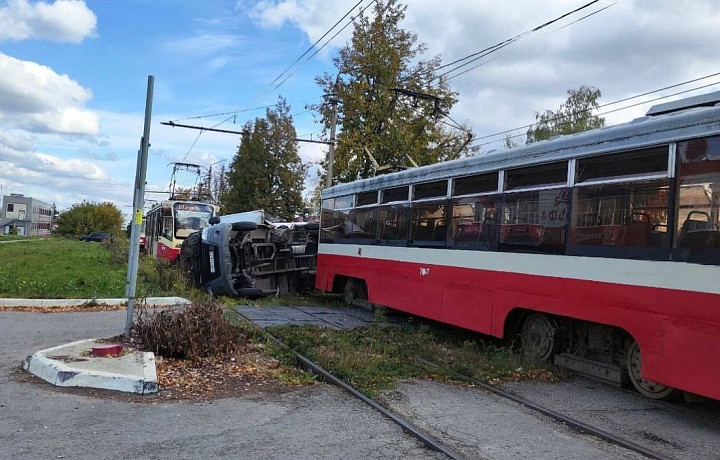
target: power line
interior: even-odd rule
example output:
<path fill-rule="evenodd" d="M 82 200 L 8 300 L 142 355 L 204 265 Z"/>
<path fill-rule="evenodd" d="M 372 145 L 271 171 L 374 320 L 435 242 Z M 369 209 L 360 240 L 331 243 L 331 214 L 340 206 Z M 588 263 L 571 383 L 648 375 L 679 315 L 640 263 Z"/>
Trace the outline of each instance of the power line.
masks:
<path fill-rule="evenodd" d="M 310 60 L 329 44 L 341 33 L 350 25 L 353 24 L 355 19 L 362 14 L 371 6 L 377 2 L 377 0 L 373 0 L 360 10 L 357 15 L 351 17 L 350 21 L 348 22 L 320 47 L 316 49 L 316 51 L 305 59 L 305 63 Z M 298 69 L 294 69 L 296 70 L 289 74 L 281 81 L 272 88 L 277 89 L 283 84 L 291 77 L 295 74 Z"/>
<path fill-rule="evenodd" d="M 181 162 L 184 162 L 198 141 L 200 137 L 203 133 L 202 129 L 198 134 L 191 146 L 184 156 Z M 218 123 L 211 128 L 215 128 L 220 125 L 224 123 L 230 119 L 234 117 L 234 115 L 233 115 Z M 160 124 L 164 124 L 166 123 L 162 123 Z"/>
<path fill-rule="evenodd" d="M 435 70 L 446 68 L 455 64 L 460 64 L 434 77 L 430 82 L 447 75 L 475 62 L 492 53 L 496 52 L 505 47 L 520 40 L 526 36 L 537 32 L 541 30 L 597 3 L 602 0 L 593 0 L 581 6 L 533 28 L 520 33 L 508 39 L 502 41 L 492 46 L 471 54 L 439 67 Z M 617 1 L 572 23 L 573 24 L 589 17 L 612 6 L 617 3 Z"/>
<path fill-rule="evenodd" d="M 171 120 L 176 122 L 179 121 L 183 121 L 195 119 L 208 118 L 218 116 L 239 114 L 240 113 L 276 107 L 279 104 L 271 104 L 273 105 L 268 105 L 237 110 L 233 111 L 218 113 L 202 115 L 195 116 Z"/>
<path fill-rule="evenodd" d="M 601 116 L 657 101 L 694 91 L 718 85 L 720 85 L 720 81 L 711 83 L 688 89 L 626 106 L 596 114 Z M 634 99 L 668 89 L 673 88 L 704 79 L 720 75 L 720 72 L 707 76 L 655 90 L 622 99 L 596 107 L 601 108 Z M 522 129 L 526 129 L 535 125 L 530 124 L 524 126 L 501 132 L 476 138 L 473 142 L 508 133 Z M 479 147 L 503 141 L 506 139 L 511 139 L 524 136 L 527 133 L 521 133 L 501 139 L 498 139 L 475 145 Z M 569 114 L 572 117 L 595 109 L 585 109 Z M 550 122 L 559 120 L 567 116 L 559 116 L 549 120 Z M 565 125 L 571 123 L 571 120 L 560 123 L 560 125 Z"/>
<path fill-rule="evenodd" d="M 573 25 L 610 8 L 619 2 L 620 0 L 613 2 L 613 3 L 571 22 L 549 32 L 551 34 Z M 496 56 L 495 58 L 487 60 L 453 75 L 447 77 L 446 81 L 448 81 L 470 72 L 496 59 L 501 56 Z M 449 71 L 441 75 L 442 76 L 449 74 L 458 70 L 462 67 L 478 61 L 480 59 L 490 54 L 492 54 L 489 52 L 463 65 Z M 499 49 L 494 51 L 499 51 Z"/>
<path fill-rule="evenodd" d="M 336 27 L 357 7 L 365 0 L 360 0 L 352 7 L 330 28 L 303 53 L 291 64 L 278 75 L 270 84 L 271 86 L 278 81 L 281 77 L 301 60 L 305 56 Z"/>

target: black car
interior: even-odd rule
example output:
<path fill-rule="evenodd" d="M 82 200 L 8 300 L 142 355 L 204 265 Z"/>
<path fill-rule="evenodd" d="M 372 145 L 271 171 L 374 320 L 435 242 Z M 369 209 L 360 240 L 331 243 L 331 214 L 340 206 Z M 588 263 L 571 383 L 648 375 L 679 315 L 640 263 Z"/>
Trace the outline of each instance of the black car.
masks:
<path fill-rule="evenodd" d="M 110 239 L 110 235 L 107 233 L 99 232 L 95 232 L 87 235 L 83 235 L 80 239 L 81 241 L 96 242 L 102 242 Z"/>

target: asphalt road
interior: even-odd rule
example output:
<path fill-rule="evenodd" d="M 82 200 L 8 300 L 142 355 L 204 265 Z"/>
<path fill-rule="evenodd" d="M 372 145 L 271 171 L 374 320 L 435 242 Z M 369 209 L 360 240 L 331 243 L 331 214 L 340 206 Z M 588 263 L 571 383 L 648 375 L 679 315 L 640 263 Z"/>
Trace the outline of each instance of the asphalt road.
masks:
<path fill-rule="evenodd" d="M 284 394 L 257 394 L 206 402 L 130 402 L 122 398 L 92 396 L 81 390 L 70 391 L 32 380 L 18 368 L 24 358 L 35 351 L 71 341 L 119 334 L 124 325 L 124 311 L 109 312 L 48 314 L 0 312 L 0 458 L 91 458 L 95 459 L 168 458 L 441 458 L 371 409 L 332 386 L 320 385 L 294 390 Z M 391 408 L 468 458 L 505 459 L 640 458 L 638 455 L 576 431 L 524 407 L 477 389 L 425 381 L 401 382 L 395 390 L 384 393 L 382 400 Z M 718 404 L 703 405 L 711 416 L 706 418 L 674 406 L 645 399 L 634 393 L 619 391 L 581 378 L 557 384 L 530 382 L 507 384 L 506 389 L 674 458 L 720 458 L 720 423 L 714 411 Z"/>
<path fill-rule="evenodd" d="M 373 410 L 332 386 L 320 385 L 277 395 L 258 395 L 199 403 L 182 402 L 150 404 L 87 396 L 80 391 L 59 390 L 49 384 L 32 382 L 17 370 L 23 359 L 37 350 L 79 339 L 117 335 L 124 326 L 124 311 L 92 313 L 57 313 L 51 314 L 0 312 L 0 458 L 84 459 L 285 458 L 441 458 Z"/>

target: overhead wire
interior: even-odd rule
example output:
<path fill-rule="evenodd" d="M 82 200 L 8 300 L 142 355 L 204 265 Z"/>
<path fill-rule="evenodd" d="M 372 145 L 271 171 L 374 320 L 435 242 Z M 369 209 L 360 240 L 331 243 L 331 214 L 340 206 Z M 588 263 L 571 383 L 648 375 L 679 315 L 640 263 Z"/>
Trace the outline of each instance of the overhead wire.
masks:
<path fill-rule="evenodd" d="M 321 41 L 351 13 L 356 8 L 365 0 L 360 0 L 352 7 L 330 28 L 303 53 L 276 77 L 270 84 L 271 86 L 275 83 L 288 71 L 294 66 L 314 48 L 315 48 L 320 41 Z"/>
<path fill-rule="evenodd" d="M 455 74 L 450 76 L 449 74 L 461 69 L 464 66 L 476 62 L 482 58 L 487 56 L 492 53 L 489 52 L 467 63 L 450 70 L 440 75 L 439 77 L 447 75 L 449 75 L 446 79 L 448 81 L 470 72 L 504 55 L 496 56 Z M 621 0 L 616 0 L 616 1 L 604 7 L 590 13 L 562 26 L 552 30 L 546 34 L 549 35 L 557 32 L 570 26 L 580 22 L 608 9 L 617 4 Z M 499 51 L 499 49 L 494 51 Z"/>
<path fill-rule="evenodd" d="M 341 33 L 349 26 L 354 23 L 355 19 L 371 6 L 377 2 L 377 0 L 372 0 L 372 1 L 365 6 L 366 7 L 361 8 L 357 15 L 351 17 L 349 21 L 331 37 L 320 47 L 316 49 L 316 51 L 305 59 L 305 63 L 310 60 L 329 44 Z M 296 73 L 298 69 L 297 69 L 289 74 L 281 81 L 272 88 L 277 89 Z"/>
<path fill-rule="evenodd" d="M 654 102 L 706 88 L 720 85 L 720 81 L 710 83 L 659 97 L 603 112 L 597 114 L 597 116 L 601 116 Z M 578 115 L 584 113 L 594 110 L 598 108 L 605 107 L 651 94 L 676 87 L 710 77 L 720 75 L 720 72 L 712 75 L 659 89 L 623 99 L 599 106 L 596 108 L 586 109 L 574 112 L 568 116 Z M 478 141 L 484 139 L 510 133 L 522 129 L 528 129 L 536 124 L 523 125 L 524 126 L 501 132 L 476 138 L 473 142 L 473 144 Z M 526 133 L 521 133 L 515 135 L 478 144 L 474 147 L 479 147 L 492 144 L 498 142 L 502 142 L 508 139 L 518 138 L 526 135 Z M 548 121 L 557 121 L 569 115 L 563 115 L 554 118 Z M 560 123 L 562 125 L 571 123 L 571 120 Z"/>

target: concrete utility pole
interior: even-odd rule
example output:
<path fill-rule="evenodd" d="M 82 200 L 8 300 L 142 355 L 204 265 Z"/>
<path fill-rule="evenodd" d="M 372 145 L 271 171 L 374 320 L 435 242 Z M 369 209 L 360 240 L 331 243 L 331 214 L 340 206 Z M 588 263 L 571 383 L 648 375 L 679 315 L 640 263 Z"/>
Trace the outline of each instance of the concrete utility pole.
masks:
<path fill-rule="evenodd" d="M 131 218 L 131 233 L 128 260 L 128 269 L 125 294 L 128 300 L 125 330 L 125 336 L 129 338 L 133 322 L 139 254 L 140 236 L 143 216 L 144 200 L 149 142 L 154 82 L 154 77 L 150 74 L 148 78 L 145 115 L 143 136 L 141 140 L 141 147 L 138 154 L 133 204 L 133 214 Z"/>
<path fill-rule="evenodd" d="M 336 139 L 337 110 L 338 101 L 334 94 L 332 94 L 329 99 L 332 105 L 332 110 L 330 130 L 330 137 L 326 183 L 326 187 L 331 187 L 332 185 L 334 158 Z"/>

